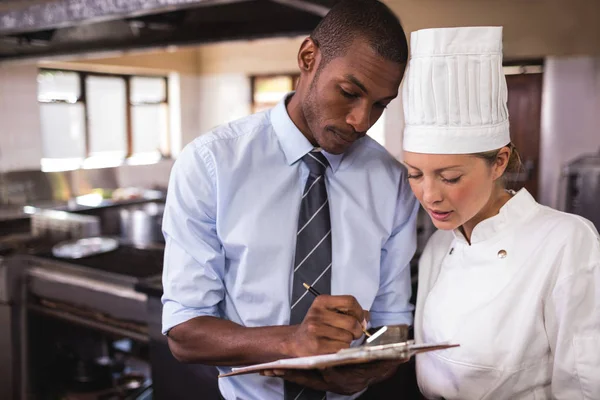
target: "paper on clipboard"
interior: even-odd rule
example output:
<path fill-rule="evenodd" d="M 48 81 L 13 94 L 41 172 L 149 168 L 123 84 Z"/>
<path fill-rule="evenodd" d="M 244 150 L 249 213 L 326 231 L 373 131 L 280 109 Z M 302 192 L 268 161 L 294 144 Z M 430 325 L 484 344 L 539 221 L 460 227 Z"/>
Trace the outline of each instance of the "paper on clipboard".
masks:
<path fill-rule="evenodd" d="M 419 353 L 445 349 L 459 346 L 458 344 L 440 343 L 432 343 L 415 344 L 412 340 L 407 342 L 395 343 L 376 346 L 363 346 L 341 350 L 338 353 L 296 358 L 283 359 L 272 362 L 237 368 L 233 368 L 231 372 L 219 375 L 220 378 L 244 374 L 257 373 L 264 370 L 283 369 L 298 369 L 302 370 L 319 369 L 330 367 L 356 364 L 360 364 L 383 360 L 398 360 L 407 359 Z"/>

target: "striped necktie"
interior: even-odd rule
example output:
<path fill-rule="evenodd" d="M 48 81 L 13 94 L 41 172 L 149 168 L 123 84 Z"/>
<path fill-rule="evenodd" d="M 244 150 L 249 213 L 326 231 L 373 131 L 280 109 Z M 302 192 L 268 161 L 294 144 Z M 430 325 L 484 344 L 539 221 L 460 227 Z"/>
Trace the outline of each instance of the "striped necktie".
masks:
<path fill-rule="evenodd" d="M 328 165 L 326 158 L 319 152 L 309 152 L 301 159 L 308 167 L 310 172 L 303 192 L 299 214 L 292 290 L 290 324 L 300 324 L 304 318 L 313 301 L 314 297 L 303 287 L 303 283 L 311 284 L 320 294 L 330 294 L 332 257 L 330 212 L 325 181 L 325 171 Z M 316 391 L 293 383 L 285 382 L 285 400 L 320 400 L 326 398 L 326 392 Z"/>

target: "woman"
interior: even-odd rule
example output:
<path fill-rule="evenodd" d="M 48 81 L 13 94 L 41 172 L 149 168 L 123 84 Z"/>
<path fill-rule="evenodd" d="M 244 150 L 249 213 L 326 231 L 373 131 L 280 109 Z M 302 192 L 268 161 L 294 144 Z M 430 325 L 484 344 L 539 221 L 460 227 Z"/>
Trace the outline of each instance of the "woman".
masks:
<path fill-rule="evenodd" d="M 405 111 L 404 159 L 413 191 L 439 230 L 431 237 L 420 260 L 419 281 L 415 322 L 415 337 L 418 342 L 448 341 L 460 344 L 457 348 L 417 355 L 417 375 L 421 392 L 430 399 L 600 399 L 600 242 L 597 231 L 589 221 L 538 204 L 525 188 L 516 193 L 504 189 L 504 175 L 518 170 L 519 160 L 509 136 L 506 83 L 502 70 L 502 27 L 478 27 L 423 30 L 413 33 L 411 40 L 411 58 L 407 77 L 403 88 Z"/>

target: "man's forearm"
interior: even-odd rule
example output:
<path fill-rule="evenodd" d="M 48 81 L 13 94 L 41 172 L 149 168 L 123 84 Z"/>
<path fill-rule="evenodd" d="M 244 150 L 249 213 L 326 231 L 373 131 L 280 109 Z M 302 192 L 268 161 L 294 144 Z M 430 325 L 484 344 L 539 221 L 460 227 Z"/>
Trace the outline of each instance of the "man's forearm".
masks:
<path fill-rule="evenodd" d="M 181 362 L 196 363 L 219 366 L 238 366 L 272 361 L 292 356 L 286 345 L 287 339 L 293 331 L 294 326 L 278 326 L 251 328 L 247 328 L 226 320 L 207 316 L 192 319 L 171 329 L 168 335 L 170 348 L 174 356 Z"/>

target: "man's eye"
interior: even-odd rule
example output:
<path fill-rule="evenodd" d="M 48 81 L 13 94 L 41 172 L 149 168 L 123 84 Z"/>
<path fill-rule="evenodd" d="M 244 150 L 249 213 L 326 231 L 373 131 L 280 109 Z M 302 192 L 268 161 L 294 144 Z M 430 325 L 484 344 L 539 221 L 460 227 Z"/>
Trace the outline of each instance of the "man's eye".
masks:
<path fill-rule="evenodd" d="M 346 91 L 342 89 L 341 92 L 344 97 L 351 99 L 357 98 L 358 96 L 357 94 L 351 93 Z"/>

